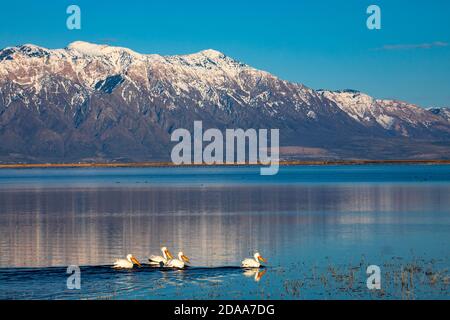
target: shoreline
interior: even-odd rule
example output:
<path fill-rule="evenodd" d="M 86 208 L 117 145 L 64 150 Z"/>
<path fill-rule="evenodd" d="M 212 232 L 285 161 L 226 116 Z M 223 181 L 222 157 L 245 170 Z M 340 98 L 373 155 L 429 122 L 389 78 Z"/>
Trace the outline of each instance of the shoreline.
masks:
<path fill-rule="evenodd" d="M 19 164 L 0 164 L 0 169 L 43 168 L 117 168 L 162 167 L 223 167 L 238 166 L 255 166 L 261 164 L 250 164 L 246 163 L 242 164 L 188 164 L 176 165 L 170 162 L 124 162 L 122 163 L 102 162 L 96 163 L 41 163 Z M 280 161 L 278 165 L 283 166 L 320 165 L 322 166 L 333 165 L 358 165 L 409 164 L 445 165 L 450 164 L 450 160 L 350 160 L 320 161 L 309 161 L 293 160 L 291 161 Z"/>

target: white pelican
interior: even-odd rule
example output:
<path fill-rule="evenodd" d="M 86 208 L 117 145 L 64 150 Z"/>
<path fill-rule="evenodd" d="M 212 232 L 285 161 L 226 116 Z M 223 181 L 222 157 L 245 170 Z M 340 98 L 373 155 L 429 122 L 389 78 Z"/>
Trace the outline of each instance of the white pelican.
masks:
<path fill-rule="evenodd" d="M 173 259 L 173 257 L 169 250 L 168 251 L 167 247 L 163 247 L 161 248 L 162 256 L 151 255 L 148 260 L 150 265 L 164 265 L 171 259 Z"/>
<path fill-rule="evenodd" d="M 258 268 L 261 266 L 261 262 L 267 263 L 267 260 L 261 256 L 259 252 L 258 252 L 253 255 L 254 259 L 249 258 L 245 259 L 242 261 L 241 266 L 244 268 Z"/>
<path fill-rule="evenodd" d="M 137 259 L 131 254 L 126 255 L 126 259 L 117 259 L 114 263 L 113 268 L 124 268 L 129 269 L 133 268 L 134 263 L 135 264 L 139 266 L 141 266 L 141 265 Z"/>
<path fill-rule="evenodd" d="M 185 263 L 189 263 L 190 261 L 188 257 L 184 255 L 184 253 L 180 251 L 178 254 L 178 259 L 171 259 L 163 266 L 171 268 L 183 269 L 185 267 Z"/>

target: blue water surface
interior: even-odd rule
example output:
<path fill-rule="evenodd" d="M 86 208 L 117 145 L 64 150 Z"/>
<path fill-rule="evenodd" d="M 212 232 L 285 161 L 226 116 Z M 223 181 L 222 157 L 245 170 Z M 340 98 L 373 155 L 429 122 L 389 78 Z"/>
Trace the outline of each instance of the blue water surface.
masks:
<path fill-rule="evenodd" d="M 447 299 L 449 295 L 450 193 L 450 165 L 354 165 L 348 166 L 282 166 L 277 176 L 260 176 L 258 167 L 207 167 L 46 169 L 0 170 L 0 299 L 285 299 Z M 168 246 L 174 254 L 181 250 L 191 258 L 191 268 L 181 271 L 153 268 L 145 265 L 141 268 L 118 271 L 111 268 L 112 261 L 132 253 L 144 264 L 150 254 L 158 254 L 160 246 Z M 242 270 L 239 266 L 242 259 L 253 255 L 256 250 L 268 259 L 266 268 L 259 270 Z M 366 287 L 367 267 L 373 264 L 380 266 L 382 273 L 382 290 L 371 291 Z M 79 266 L 81 271 L 81 290 L 68 290 L 66 268 L 70 265 Z"/>

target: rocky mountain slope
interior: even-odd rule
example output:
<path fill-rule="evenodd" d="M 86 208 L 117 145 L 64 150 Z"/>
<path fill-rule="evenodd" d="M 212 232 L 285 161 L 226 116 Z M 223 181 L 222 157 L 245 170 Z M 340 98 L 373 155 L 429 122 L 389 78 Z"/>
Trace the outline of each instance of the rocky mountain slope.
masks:
<path fill-rule="evenodd" d="M 450 121 L 450 108 L 431 108 L 427 110 L 431 111 L 434 114 L 438 116 L 447 121 Z"/>
<path fill-rule="evenodd" d="M 84 42 L 74 42 L 66 48 L 53 50 L 31 45 L 6 48 L 0 51 L 0 162 L 138 161 L 169 160 L 171 147 L 170 134 L 176 128 L 192 128 L 194 120 L 203 120 L 204 127 L 231 128 L 279 128 L 282 158 L 313 159 L 335 159 L 450 158 L 450 121 L 447 113 L 428 110 L 400 101 L 378 100 L 359 92 L 349 90 L 337 92 L 310 89 L 303 85 L 282 80 L 266 72 L 255 69 L 214 50 L 207 50 L 188 55 L 166 56 L 140 54 L 126 48 L 97 45 Z"/>

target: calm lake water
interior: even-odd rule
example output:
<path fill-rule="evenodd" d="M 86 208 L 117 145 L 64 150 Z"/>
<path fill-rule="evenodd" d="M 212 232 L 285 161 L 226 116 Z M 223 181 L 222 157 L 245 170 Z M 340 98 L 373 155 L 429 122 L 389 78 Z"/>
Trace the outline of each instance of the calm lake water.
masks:
<path fill-rule="evenodd" d="M 282 167 L 277 176 L 260 176 L 258 167 L 247 167 L 42 169 L 0 170 L 0 299 L 188 299 L 197 298 L 216 299 L 329 299 L 340 298 L 449 299 L 450 293 L 450 165 L 373 165 L 369 166 L 302 166 Z M 160 246 L 167 246 L 174 254 L 181 250 L 191 259 L 191 268 L 182 271 L 164 270 L 147 266 L 127 271 L 114 271 L 110 266 L 114 260 L 132 253 L 143 263 L 150 254 L 159 254 Z M 267 267 L 258 272 L 239 269 L 241 259 L 254 255 L 256 250 L 268 259 Z M 366 267 L 372 263 L 381 267 L 381 290 L 371 291 L 366 287 Z M 68 264 L 81 267 L 81 290 L 69 290 L 66 286 Z"/>

